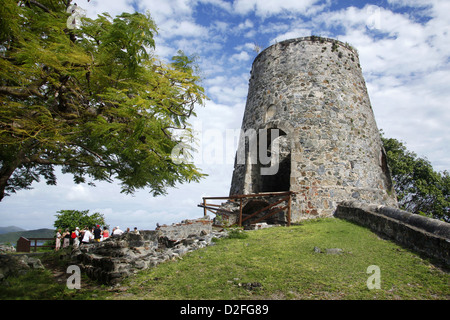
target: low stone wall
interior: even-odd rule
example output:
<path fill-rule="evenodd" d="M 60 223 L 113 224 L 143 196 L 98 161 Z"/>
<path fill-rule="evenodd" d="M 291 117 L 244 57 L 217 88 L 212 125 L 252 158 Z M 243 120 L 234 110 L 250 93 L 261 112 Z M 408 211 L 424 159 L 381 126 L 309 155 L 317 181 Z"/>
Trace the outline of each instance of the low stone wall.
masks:
<path fill-rule="evenodd" d="M 212 220 L 200 219 L 196 220 L 187 220 L 177 224 L 159 226 L 158 230 L 141 231 L 137 234 L 132 232 L 124 234 L 116 238 L 110 238 L 99 243 L 83 244 L 72 252 L 72 262 L 77 265 L 91 278 L 106 284 L 116 284 L 126 277 L 139 271 L 152 267 L 169 260 L 180 258 L 187 253 L 210 245 L 213 238 L 219 238 L 227 235 L 226 231 L 212 231 Z"/>
<path fill-rule="evenodd" d="M 335 217 L 347 220 L 369 228 L 376 233 L 383 235 L 404 246 L 437 260 L 448 267 L 450 266 L 450 224 L 438 220 L 425 217 L 394 208 L 374 205 L 368 205 L 356 202 L 348 201 L 344 201 L 339 204 L 334 215 Z"/>
<path fill-rule="evenodd" d="M 158 227 L 158 229 L 162 234 L 162 235 L 167 237 L 172 240 L 179 240 L 187 238 L 190 235 L 204 235 L 212 233 L 212 221 L 208 219 L 197 219 L 195 220 L 185 220 L 180 223 L 176 223 L 171 225 L 163 225 Z"/>

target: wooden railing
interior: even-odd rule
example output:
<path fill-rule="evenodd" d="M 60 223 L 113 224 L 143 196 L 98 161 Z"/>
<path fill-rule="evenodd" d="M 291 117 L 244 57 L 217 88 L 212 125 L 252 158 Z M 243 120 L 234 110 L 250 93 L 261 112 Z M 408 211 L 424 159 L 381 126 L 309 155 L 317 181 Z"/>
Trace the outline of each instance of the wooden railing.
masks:
<path fill-rule="evenodd" d="M 203 203 L 197 206 L 204 208 L 204 215 L 206 216 L 208 211 L 217 214 L 218 212 L 225 213 L 235 214 L 234 212 L 228 211 L 220 205 L 206 202 L 209 200 L 226 200 L 239 203 L 239 214 L 238 225 L 241 226 L 246 221 L 268 210 L 268 213 L 254 221 L 251 223 L 257 223 L 263 220 L 266 220 L 282 210 L 287 210 L 287 226 L 291 226 L 291 208 L 292 196 L 296 193 L 289 191 L 287 192 L 283 192 L 261 193 L 241 195 L 236 195 L 225 197 L 203 197 Z M 243 211 L 244 201 L 253 198 L 260 198 L 273 197 L 275 196 L 282 197 L 280 200 L 256 211 L 245 217 L 243 217 Z M 285 206 L 278 207 L 276 206 L 284 202 L 288 202 Z"/>
<path fill-rule="evenodd" d="M 54 238 L 30 238 L 20 237 L 17 242 L 17 244 L 16 248 L 17 252 L 30 252 L 31 250 L 31 241 L 34 241 L 34 246 L 33 244 L 34 252 L 36 252 L 38 247 L 42 248 L 44 247 L 51 248 L 55 246 L 53 245 L 38 245 L 37 242 L 40 241 L 47 241 L 56 239 Z"/>

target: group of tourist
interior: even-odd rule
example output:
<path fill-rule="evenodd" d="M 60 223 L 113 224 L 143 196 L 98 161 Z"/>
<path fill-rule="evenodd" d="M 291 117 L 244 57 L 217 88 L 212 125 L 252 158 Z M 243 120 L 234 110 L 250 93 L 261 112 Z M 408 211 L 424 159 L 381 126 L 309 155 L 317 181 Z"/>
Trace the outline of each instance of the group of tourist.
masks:
<path fill-rule="evenodd" d="M 108 229 L 106 226 L 101 229 L 100 225 L 97 225 L 89 230 L 88 226 L 81 230 L 77 227 L 71 232 L 67 227 L 64 232 L 59 228 L 56 234 L 56 240 L 55 251 L 59 250 L 62 243 L 62 248 L 67 248 L 71 243 L 74 247 L 78 247 L 81 244 L 85 243 L 86 244 L 92 242 L 100 242 L 112 236 L 119 236 L 124 233 L 119 226 L 113 228 L 111 236 Z M 134 229 L 134 233 L 138 233 L 136 226 Z M 131 232 L 128 227 L 126 232 Z"/>

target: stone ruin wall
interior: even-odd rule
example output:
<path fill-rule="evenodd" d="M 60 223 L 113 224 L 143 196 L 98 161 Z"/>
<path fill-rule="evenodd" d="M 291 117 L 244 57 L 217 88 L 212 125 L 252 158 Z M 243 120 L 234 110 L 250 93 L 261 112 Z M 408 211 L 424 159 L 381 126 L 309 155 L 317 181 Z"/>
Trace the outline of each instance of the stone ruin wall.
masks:
<path fill-rule="evenodd" d="M 345 201 L 339 204 L 334 217 L 347 220 L 371 229 L 374 232 L 390 239 L 403 246 L 413 250 L 432 259 L 440 265 L 450 269 L 450 224 L 445 222 L 411 213 L 395 208 L 377 205 L 370 205 L 359 203 L 352 201 Z"/>
<path fill-rule="evenodd" d="M 59 258 L 69 265 L 76 265 L 89 277 L 102 283 L 112 285 L 119 283 L 125 278 L 147 268 L 154 267 L 163 262 L 182 258 L 185 254 L 214 244 L 213 238 L 222 238 L 228 236 L 228 232 L 223 229 L 212 228 L 212 221 L 207 217 L 199 219 L 187 220 L 169 225 L 163 225 L 155 230 L 140 230 L 139 233 L 129 232 L 123 234 L 119 237 L 111 237 L 101 242 L 95 242 L 87 244 L 82 244 L 78 247 L 59 251 Z M 33 269 L 44 269 L 40 259 L 27 255 L 6 254 L 15 248 L 2 248 L 0 255 L 0 284 L 4 285 L 8 277 L 27 272 Z"/>
<path fill-rule="evenodd" d="M 261 52 L 256 58 L 252 67 L 247 102 L 242 125 L 243 132 L 249 129 L 280 129 L 280 174 L 270 182 L 271 177 L 261 177 L 260 172 L 262 165 L 236 162 L 229 195 L 276 191 L 293 191 L 297 193 L 293 200 L 292 221 L 296 222 L 306 218 L 332 215 L 340 201 L 351 199 L 361 202 L 397 206 L 396 200 L 384 151 L 370 102 L 356 50 L 339 41 L 315 37 L 308 37 L 284 41 L 274 45 Z M 249 159 L 247 140 L 245 160 Z M 285 180 L 277 187 L 277 180 Z"/>
<path fill-rule="evenodd" d="M 212 239 L 228 236 L 226 230 L 216 231 L 212 229 L 212 220 L 206 219 L 197 219 L 195 220 L 186 220 L 180 223 L 160 226 L 157 230 L 140 231 L 136 234 L 132 232 L 126 233 L 117 238 L 110 238 L 99 243 L 82 244 L 78 249 L 74 249 L 71 255 L 72 263 L 77 265 L 91 278 L 107 284 L 116 284 L 126 277 L 145 269 L 153 267 L 163 262 L 180 258 L 187 253 L 213 244 Z"/>

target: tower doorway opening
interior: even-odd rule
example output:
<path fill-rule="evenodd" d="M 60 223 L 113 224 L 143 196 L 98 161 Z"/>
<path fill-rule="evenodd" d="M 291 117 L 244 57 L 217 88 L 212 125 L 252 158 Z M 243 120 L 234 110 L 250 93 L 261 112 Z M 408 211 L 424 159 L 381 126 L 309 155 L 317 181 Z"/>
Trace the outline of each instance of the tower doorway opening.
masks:
<path fill-rule="evenodd" d="M 291 160 L 290 154 L 288 154 L 279 164 L 278 172 L 273 175 L 261 175 L 261 192 L 276 192 L 289 191 L 290 189 Z"/>
<path fill-rule="evenodd" d="M 284 131 L 279 129 L 269 129 L 268 128 L 266 136 L 260 134 L 258 137 L 258 153 L 259 155 L 263 154 L 270 158 L 270 163 L 263 164 L 259 158 L 257 165 L 254 166 L 255 172 L 254 179 L 255 193 L 264 192 L 275 192 L 290 191 L 291 161 L 291 155 L 290 144 Z M 273 130 L 277 130 L 278 134 L 274 134 Z M 262 139 L 266 138 L 266 143 L 263 143 Z M 265 148 L 265 150 L 261 150 L 261 148 Z"/>

